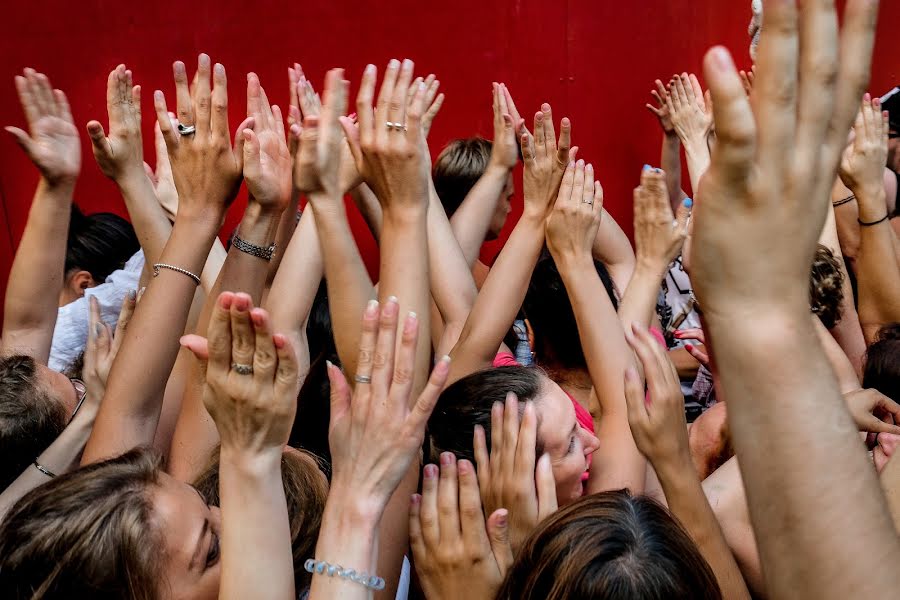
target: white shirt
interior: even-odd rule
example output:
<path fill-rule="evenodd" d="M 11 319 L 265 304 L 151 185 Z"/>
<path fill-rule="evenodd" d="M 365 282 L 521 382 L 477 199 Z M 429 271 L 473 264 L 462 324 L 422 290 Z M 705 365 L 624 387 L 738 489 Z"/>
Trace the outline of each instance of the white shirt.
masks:
<path fill-rule="evenodd" d="M 141 249 L 127 261 L 122 269 L 112 273 L 103 284 L 85 290 L 84 296 L 58 309 L 58 314 L 53 336 L 48 368 L 61 372 L 68 368 L 83 352 L 87 341 L 90 308 L 89 301 L 90 296 L 96 297 L 100 306 L 102 321 L 115 328 L 121 307 L 128 292 L 138 288 L 145 260 Z"/>

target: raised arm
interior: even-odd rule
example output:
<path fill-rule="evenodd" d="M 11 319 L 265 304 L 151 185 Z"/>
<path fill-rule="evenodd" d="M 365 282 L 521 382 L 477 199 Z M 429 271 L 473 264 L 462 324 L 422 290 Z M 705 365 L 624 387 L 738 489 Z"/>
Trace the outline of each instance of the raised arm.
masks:
<path fill-rule="evenodd" d="M 681 142 L 674 127 L 668 105 L 669 92 L 663 82 L 657 79 L 655 82 L 656 90 L 650 90 L 658 105 L 646 104 L 647 109 L 651 111 L 657 118 L 664 135 L 662 145 L 660 163 L 661 167 L 667 174 L 667 188 L 672 210 L 676 212 L 686 195 L 682 188 L 681 162 L 680 158 Z M 674 79 L 668 83 L 674 84 Z"/>
<path fill-rule="evenodd" d="M 76 180 L 81 167 L 81 153 L 78 135 L 65 94 L 52 88 L 46 76 L 26 68 L 23 75 L 14 79 L 29 129 L 28 133 L 16 127 L 5 127 L 41 173 L 26 225 L 14 258 L 7 282 L 2 337 L 2 352 L 27 354 L 41 364 L 47 365 L 57 313 L 59 294 L 65 278 L 64 267 L 72 198 Z"/>
<path fill-rule="evenodd" d="M 859 294 L 859 318 L 868 343 L 872 342 L 882 325 L 900 320 L 900 268 L 894 250 L 895 237 L 888 218 L 882 174 L 886 163 L 889 125 L 887 113 L 882 114 L 879 99 L 873 99 L 867 94 L 864 99 L 854 127 L 854 139 L 845 151 L 841 164 L 841 177 L 856 197 L 859 209 L 860 243 L 856 263 L 856 270 Z"/>
<path fill-rule="evenodd" d="M 119 65 L 109 75 L 107 83 L 107 109 L 109 121 L 109 132 L 108 137 L 99 121 L 93 120 L 88 122 L 87 131 L 91 139 L 95 158 L 102 172 L 117 185 L 124 200 L 145 256 L 146 264 L 152 265 L 157 263 L 171 231 L 172 227 L 157 199 L 153 184 L 144 167 L 143 146 L 141 131 L 141 87 L 133 85 L 131 71 L 126 69 L 125 65 Z"/>
<path fill-rule="evenodd" d="M 466 196 L 449 221 L 470 270 L 477 259 L 491 223 L 492 216 L 496 213 L 498 204 L 504 200 L 503 193 L 510 175 L 518 159 L 519 151 L 515 135 L 523 126 L 514 105 L 510 108 L 508 91 L 504 84 L 494 82 L 492 86 L 493 100 L 493 125 L 494 131 L 491 155 L 487 168 Z"/>
<path fill-rule="evenodd" d="M 637 322 L 648 328 L 654 316 L 660 285 L 671 263 L 681 251 L 687 232 L 687 226 L 692 204 L 686 199 L 678 209 L 676 221 L 670 207 L 666 186 L 666 173 L 645 165 L 641 175 L 641 184 L 634 192 L 634 232 L 637 251 L 637 265 L 619 306 L 619 317 L 623 328 L 630 328 L 632 323 Z"/>
<path fill-rule="evenodd" d="M 705 105 L 704 96 L 696 76 L 684 73 L 679 76 L 674 76 L 669 86 L 668 107 L 674 127 L 685 149 L 691 188 L 696 196 L 700 178 L 710 165 L 710 153 L 708 145 L 708 139 L 713 123 L 713 116 L 710 108 Z"/>
<path fill-rule="evenodd" d="M 497 259 L 478 295 L 458 341 L 451 354 L 454 359 L 449 380 L 453 382 L 473 372 L 490 366 L 522 304 L 532 272 L 543 247 L 545 218 L 556 197 L 568 161 L 576 155 L 578 147 L 570 149 L 571 125 L 568 118 L 563 118 L 558 143 L 555 135 L 551 106 L 545 103 L 534 119 L 534 137 L 525 130 L 521 140 L 525 166 L 523 184 L 525 204 L 523 214 Z"/>
<path fill-rule="evenodd" d="M 602 187 L 594 179 L 593 167 L 580 161 L 568 167 L 554 207 L 546 223 L 547 245 L 558 267 L 572 306 L 592 383 L 602 411 L 602 417 L 597 434 L 602 443 L 594 455 L 587 493 L 627 488 L 636 494 L 643 491 L 647 463 L 635 445 L 628 423 L 622 374 L 634 361 L 613 305 L 596 271 L 589 248 L 599 226 L 603 197 Z"/>
<path fill-rule="evenodd" d="M 110 375 L 106 395 L 82 460 L 86 464 L 116 455 L 133 447 L 152 443 L 159 418 L 164 389 L 178 352 L 178 339 L 182 335 L 201 272 L 230 201 L 234 198 L 240 179 L 243 156 L 242 140 L 232 151 L 227 122 L 227 95 L 225 70 L 219 63 L 212 70 L 209 57 L 203 53 L 199 58 L 197 88 L 192 102 L 184 64 L 179 61 L 174 66 L 178 105 L 178 120 L 181 125 L 195 128 L 193 133 L 176 131 L 168 116 L 162 91 L 155 92 L 155 106 L 160 127 L 166 140 L 179 199 L 179 207 L 172 233 L 160 258 L 160 263 L 126 332 L 124 341 Z M 215 87 L 209 88 L 211 71 Z"/>
<path fill-rule="evenodd" d="M 702 487 L 691 457 L 683 399 L 678 375 L 665 350 L 643 325 L 635 324 L 628 340 L 642 364 L 649 394 L 645 394 L 644 386 L 635 369 L 629 368 L 625 373 L 625 390 L 629 423 L 638 447 L 651 463 L 663 489 L 668 507 L 687 531 L 714 572 L 725 600 L 750 599 L 749 592 Z"/>
<path fill-rule="evenodd" d="M 868 78 L 878 4 L 867 0 L 849 0 L 839 40 L 835 5 L 828 2 L 805 3 L 800 11 L 794 2 L 767 2 L 751 109 L 728 51 L 718 46 L 705 55 L 705 75 L 712 91 L 718 139 L 711 166 L 702 182 L 695 212 L 693 280 L 722 394 L 726 397 L 733 442 L 740 464 L 769 593 L 774 598 L 838 599 L 892 594 L 900 585 L 900 573 L 880 566 L 900 560 L 900 545 L 875 476 L 808 315 L 808 274 L 827 207 L 822 201 L 829 189 Z M 759 452 L 760 440 L 765 440 L 766 452 Z"/>

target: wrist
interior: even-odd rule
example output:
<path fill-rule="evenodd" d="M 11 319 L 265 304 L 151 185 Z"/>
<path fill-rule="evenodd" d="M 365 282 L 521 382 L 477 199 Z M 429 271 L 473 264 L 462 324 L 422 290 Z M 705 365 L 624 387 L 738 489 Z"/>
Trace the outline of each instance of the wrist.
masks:
<path fill-rule="evenodd" d="M 363 493 L 358 489 L 342 484 L 339 479 L 333 479 L 323 516 L 323 523 L 327 520 L 339 529 L 345 529 L 349 532 L 360 533 L 370 531 L 374 532 L 381 520 L 387 501 L 375 498 Z"/>
<path fill-rule="evenodd" d="M 636 257 L 634 276 L 658 277 L 661 279 L 668 269 L 670 262 L 666 262 L 665 259 L 657 256 L 644 256 L 639 253 Z"/>
<path fill-rule="evenodd" d="M 676 131 L 674 129 L 670 130 L 664 130 L 664 138 L 666 142 L 674 144 L 680 144 L 681 142 Z"/>
<path fill-rule="evenodd" d="M 495 178 L 499 179 L 501 178 L 505 179 L 507 177 L 514 167 L 503 163 L 501 159 L 497 158 L 492 154 L 487 167 L 482 177 Z"/>
<path fill-rule="evenodd" d="M 274 240 L 275 232 L 280 221 L 282 209 L 274 210 L 270 207 L 266 207 L 251 201 L 246 208 L 237 232 L 241 239 L 252 244 L 262 246 L 270 245 Z"/>
<path fill-rule="evenodd" d="M 237 445 L 233 445 L 224 440 L 220 449 L 220 470 L 224 470 L 226 467 L 234 473 L 246 478 L 257 478 L 266 477 L 272 474 L 273 470 L 280 470 L 283 446 L 271 447 L 258 450 L 253 450 Z"/>
<path fill-rule="evenodd" d="M 886 194 L 883 186 L 879 185 L 877 188 L 870 186 L 860 186 L 852 190 L 857 199 L 858 207 L 859 219 L 864 222 L 873 221 L 884 217 L 887 212 Z"/>
<path fill-rule="evenodd" d="M 77 178 L 75 177 L 57 178 L 52 181 L 42 176 L 39 183 L 39 187 L 42 187 L 48 195 L 51 195 L 67 202 L 71 202 L 71 196 L 74 190 Z"/>
<path fill-rule="evenodd" d="M 151 184 L 142 164 L 137 166 L 127 165 L 112 179 L 123 193 L 142 185 L 147 184 Z"/>

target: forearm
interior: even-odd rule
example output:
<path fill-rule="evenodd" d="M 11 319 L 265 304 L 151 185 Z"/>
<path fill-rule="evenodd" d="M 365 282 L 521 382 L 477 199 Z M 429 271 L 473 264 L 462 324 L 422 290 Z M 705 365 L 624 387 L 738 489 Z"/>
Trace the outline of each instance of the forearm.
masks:
<path fill-rule="evenodd" d="M 894 250 L 894 236 L 890 222 L 886 220 L 876 225 L 860 227 L 860 246 L 856 263 L 859 299 L 859 316 L 861 324 L 869 331 L 876 330 L 885 323 L 900 321 L 900 270 Z M 871 199 L 865 196 L 867 192 L 860 190 L 855 193 L 860 201 L 860 220 L 864 222 L 875 222 L 885 216 L 885 205 L 883 192 L 872 194 Z"/>
<path fill-rule="evenodd" d="M 598 435 L 604 442 L 594 455 L 588 487 L 589 493 L 626 488 L 637 494 L 643 491 L 646 475 L 646 461 L 635 444 L 628 421 L 624 390 L 624 373 L 627 367 L 634 365 L 634 356 L 625 338 L 624 331 L 589 256 L 559 257 L 557 263 L 573 309 L 585 358 L 602 414 Z"/>
<path fill-rule="evenodd" d="M 135 447 L 152 443 L 159 418 L 164 389 L 179 350 L 178 340 L 183 333 L 197 285 L 192 277 L 163 267 L 151 281 L 125 333 L 125 338 L 110 373 L 106 393 L 92 434 L 81 462 L 86 464 L 121 453 Z M 160 261 L 196 273 L 202 269 L 220 222 L 220 216 L 182 217 L 176 220 L 172 233 Z"/>
<path fill-rule="evenodd" d="M 262 456 L 245 456 L 222 449 L 220 464 L 220 486 L 222 574 L 218 599 L 235 599 L 254 598 L 280 600 L 296 599 L 289 520 L 281 474 L 281 449 L 277 448 Z"/>
<path fill-rule="evenodd" d="M 7 282 L 2 338 L 3 353 L 22 353 L 30 355 L 40 364 L 47 364 L 57 315 L 59 294 L 64 282 L 64 268 L 74 182 L 52 186 L 42 178 L 39 183 L 29 213 L 28 220 L 14 258 Z"/>
<path fill-rule="evenodd" d="M 85 403 L 79 410 L 75 417 L 51 445 L 35 459 L 38 463 L 56 475 L 61 475 L 77 467 L 82 452 L 93 428 L 97 411 L 95 405 Z M 29 465 L 0 495 L 0 521 L 19 499 L 35 488 L 49 481 L 48 476 L 40 471 L 33 465 Z"/>
<path fill-rule="evenodd" d="M 676 368 L 679 378 L 684 379 L 695 378 L 701 364 L 683 347 L 681 348 L 674 348 L 669 351 L 668 355 L 673 364 Z"/>
<path fill-rule="evenodd" d="M 699 187 L 700 179 L 710 166 L 710 154 L 705 135 L 702 138 L 684 141 L 685 154 L 692 190 L 695 195 Z"/>
<path fill-rule="evenodd" d="M 428 260 L 431 294 L 443 320 L 443 329 L 450 335 L 442 335 L 439 343 L 435 345 L 435 352 L 437 356 L 445 355 L 455 345 L 478 294 L 470 269 L 456 239 L 439 199 L 431 185 L 430 202 L 427 216 Z"/>
<path fill-rule="evenodd" d="M 208 296 L 213 290 L 222 268 L 227 257 L 227 252 L 217 235 L 214 241 L 200 277 L 202 291 Z"/>
<path fill-rule="evenodd" d="M 502 199 L 502 195 L 510 171 L 504 167 L 490 164 L 485 172 L 479 179 L 469 192 L 450 220 L 451 227 L 470 269 L 478 257 L 489 228 L 491 220 L 497 209 L 497 205 Z"/>
<path fill-rule="evenodd" d="M 275 238 L 276 249 L 269 267 L 267 276 L 266 287 L 270 288 L 273 283 L 287 250 L 287 248 L 299 223 L 297 215 L 299 205 L 300 193 L 292 193 L 289 204 L 282 214 L 276 231 Z"/>
<path fill-rule="evenodd" d="M 335 200 L 325 200 L 320 204 L 316 204 L 316 221 L 323 260 L 329 300 L 329 306 L 336 347 L 344 372 L 352 374 L 356 372 L 360 333 L 359 321 L 368 302 L 376 297 L 375 290 L 361 257 L 347 220 L 343 203 Z"/>
<path fill-rule="evenodd" d="M 369 510 L 360 510 L 357 505 L 364 499 L 356 498 L 357 490 L 341 490 L 332 488 L 324 512 L 315 554 L 316 560 L 328 562 L 333 565 L 340 565 L 347 569 L 353 569 L 358 573 L 376 574 L 377 556 L 377 545 L 380 514 L 373 515 Z M 309 600 L 367 600 L 373 598 L 373 593 L 361 584 L 339 577 L 330 577 L 324 574 L 313 574 Z"/>
<path fill-rule="evenodd" d="M 607 268 L 619 294 L 624 294 L 635 271 L 636 265 L 635 254 L 630 242 L 622 229 L 609 213 L 604 211 L 598 232 L 593 243 L 592 252 L 594 258 L 601 261 Z"/>
<path fill-rule="evenodd" d="M 829 365 L 819 345 L 802 298 L 796 298 L 791 306 L 771 307 L 758 318 L 737 318 L 706 314 L 706 326 L 713 344 L 720 386 L 729 406 L 729 425 L 747 488 L 752 521 L 756 532 L 769 590 L 773 597 L 792 597 L 798 581 L 803 581 L 809 597 L 838 598 L 862 596 L 895 584 L 872 578 L 873 570 L 862 565 L 861 556 L 878 556 L 887 561 L 897 560 L 900 549 L 883 500 L 852 420 L 846 408 Z M 768 445 L 765 454 L 758 451 L 759 439 Z M 830 479 L 809 476 L 828 471 Z M 776 494 L 782 501 L 769 501 Z"/>
<path fill-rule="evenodd" d="M 459 339 L 451 354 L 452 358 L 448 383 L 455 381 L 473 372 L 490 366 L 505 336 L 516 317 L 524 299 L 530 279 L 544 242 L 544 220 L 523 214 L 504 246 L 475 301 Z"/>
<path fill-rule="evenodd" d="M 380 242 L 382 230 L 383 217 L 381 207 L 378 199 L 366 183 L 362 183 L 350 191 L 350 195 L 361 215 L 366 223 L 376 242 Z"/>
<path fill-rule="evenodd" d="M 674 134 L 667 134 L 663 136 L 660 164 L 661 168 L 666 172 L 666 176 L 667 190 L 672 208 L 674 214 L 686 196 L 682 189 L 682 179 L 680 153 L 681 147 L 680 139 Z"/>
<path fill-rule="evenodd" d="M 824 350 L 829 363 L 838 380 L 840 392 L 844 394 L 848 392 L 860 389 L 860 383 L 856 372 L 852 364 L 840 346 L 818 317 L 814 315 L 811 317 L 816 330 L 817 336 Z"/>
<path fill-rule="evenodd" d="M 152 265 L 158 262 L 172 229 L 172 226 L 159 203 L 151 181 L 145 172 L 141 170 L 116 181 L 124 201 L 133 226 L 148 264 Z"/>
<path fill-rule="evenodd" d="M 663 267 L 643 262 L 637 266 L 619 305 L 618 313 L 622 328 L 630 327 L 633 322 L 641 323 L 645 327 L 649 328 L 655 314 L 656 304 L 659 293 L 661 282 L 665 274 L 665 267 Z"/>
<path fill-rule="evenodd" d="M 431 355 L 430 317 L 431 299 L 429 284 L 429 267 L 427 225 L 427 205 L 423 201 L 421 206 L 413 210 L 406 209 L 385 211 L 380 254 L 380 275 L 378 291 L 379 299 L 383 303 L 391 296 L 397 297 L 399 304 L 399 322 L 401 326 L 407 313 L 415 313 L 419 322 L 413 390 L 416 395 L 423 389 L 430 373 Z M 402 342 L 402 336 L 398 336 L 397 343 L 398 351 Z"/>
<path fill-rule="evenodd" d="M 711 508 L 700 482 L 697 478 L 690 454 L 653 464 L 665 495 L 669 510 L 685 528 L 712 569 L 718 582 L 724 600 L 749 599 L 749 593 L 740 570 L 725 539 L 721 528 Z"/>

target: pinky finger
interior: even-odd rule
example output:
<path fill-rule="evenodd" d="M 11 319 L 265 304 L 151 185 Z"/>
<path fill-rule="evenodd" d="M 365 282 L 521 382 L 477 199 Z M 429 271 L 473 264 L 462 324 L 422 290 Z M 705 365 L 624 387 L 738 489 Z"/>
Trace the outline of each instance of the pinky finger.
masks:
<path fill-rule="evenodd" d="M 417 429 L 422 428 L 430 417 L 438 398 L 447 380 L 450 367 L 450 357 L 445 355 L 438 362 L 434 368 L 424 390 L 421 393 L 416 401 L 411 417 L 414 421 L 414 425 Z"/>
<path fill-rule="evenodd" d="M 175 134 L 172 122 L 169 116 L 163 91 L 157 90 L 154 93 L 154 105 L 160 130 L 170 153 L 178 146 L 178 138 Z"/>
<path fill-rule="evenodd" d="M 276 387 L 283 386 L 285 393 L 291 392 L 290 397 L 295 398 L 298 391 L 297 387 L 299 382 L 298 377 L 299 372 L 296 351 L 288 338 L 281 334 L 274 334 L 272 338 L 278 361 L 275 374 Z"/>

